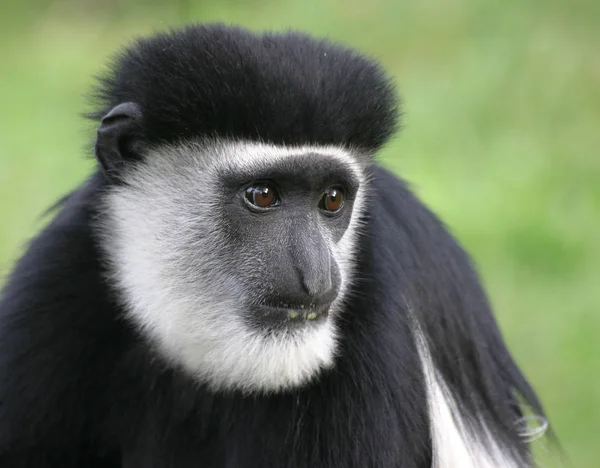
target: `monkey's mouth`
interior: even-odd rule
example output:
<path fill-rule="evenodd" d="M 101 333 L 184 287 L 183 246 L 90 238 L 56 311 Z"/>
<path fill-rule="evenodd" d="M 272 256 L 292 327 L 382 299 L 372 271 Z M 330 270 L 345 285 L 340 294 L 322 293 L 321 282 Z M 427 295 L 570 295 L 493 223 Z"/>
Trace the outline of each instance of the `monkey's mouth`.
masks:
<path fill-rule="evenodd" d="M 317 306 L 313 304 L 305 305 L 297 305 L 284 303 L 270 304 L 264 304 L 257 306 L 253 314 L 255 322 L 261 326 L 271 327 L 275 326 L 280 328 L 301 326 L 309 323 L 314 324 L 325 321 L 329 313 L 330 308 L 330 304 Z"/>

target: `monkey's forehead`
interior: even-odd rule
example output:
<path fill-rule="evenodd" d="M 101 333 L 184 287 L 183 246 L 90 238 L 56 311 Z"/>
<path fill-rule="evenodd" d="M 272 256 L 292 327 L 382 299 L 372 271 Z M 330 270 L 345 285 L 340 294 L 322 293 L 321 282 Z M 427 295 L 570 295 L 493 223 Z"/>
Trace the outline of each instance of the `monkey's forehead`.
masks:
<path fill-rule="evenodd" d="M 98 120 L 113 107 L 124 102 L 136 102 L 144 114 L 144 134 L 149 143 L 170 142 L 204 136 L 240 139 L 287 145 L 312 144 L 351 147 L 373 152 L 382 146 L 397 127 L 397 100 L 393 86 L 378 64 L 345 47 L 295 32 L 255 34 L 244 29 L 219 25 L 195 25 L 137 40 L 116 56 L 108 73 L 100 79 L 95 94 L 98 109 L 90 116 Z"/>

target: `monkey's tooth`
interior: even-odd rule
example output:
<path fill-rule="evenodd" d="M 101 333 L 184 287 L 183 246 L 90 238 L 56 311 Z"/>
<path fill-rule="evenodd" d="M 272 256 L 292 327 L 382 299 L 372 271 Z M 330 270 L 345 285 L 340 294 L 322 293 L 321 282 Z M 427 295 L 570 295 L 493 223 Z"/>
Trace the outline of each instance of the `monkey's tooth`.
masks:
<path fill-rule="evenodd" d="M 291 319 L 295 319 L 298 318 L 299 314 L 299 313 L 294 311 L 290 311 L 289 310 L 288 315 Z"/>
<path fill-rule="evenodd" d="M 309 313 L 307 317 L 309 321 L 310 320 L 313 320 L 317 318 L 317 314 L 316 312 L 312 312 L 310 313 Z"/>

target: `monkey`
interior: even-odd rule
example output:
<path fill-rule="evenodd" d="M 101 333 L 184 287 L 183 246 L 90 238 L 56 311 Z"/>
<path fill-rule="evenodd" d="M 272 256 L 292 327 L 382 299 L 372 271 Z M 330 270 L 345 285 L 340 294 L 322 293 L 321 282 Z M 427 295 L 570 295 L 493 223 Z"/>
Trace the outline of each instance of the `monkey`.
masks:
<path fill-rule="evenodd" d="M 9 275 L 0 300 L 0 467 L 238 468 L 452 468 L 527 467 L 533 465 L 524 404 L 545 423 L 547 419 L 539 399 L 507 349 L 472 260 L 437 217 L 412 192 L 406 182 L 377 163 L 377 154 L 399 130 L 400 103 L 394 84 L 378 62 L 345 45 L 299 32 L 257 32 L 222 24 L 194 24 L 136 39 L 116 55 L 93 91 L 94 110 L 88 115 L 98 128 L 92 149 L 97 163 L 88 178 L 60 202 L 47 226 L 31 241 Z"/>

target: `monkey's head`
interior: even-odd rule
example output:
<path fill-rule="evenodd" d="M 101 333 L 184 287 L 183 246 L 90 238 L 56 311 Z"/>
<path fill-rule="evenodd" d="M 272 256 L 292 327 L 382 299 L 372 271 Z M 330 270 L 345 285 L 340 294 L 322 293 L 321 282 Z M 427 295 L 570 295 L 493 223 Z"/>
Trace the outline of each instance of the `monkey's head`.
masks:
<path fill-rule="evenodd" d="M 375 151 L 390 137 L 396 126 L 396 102 L 392 87 L 377 65 L 348 49 L 294 33 L 256 35 L 243 30 L 218 26 L 196 26 L 138 41 L 119 55 L 99 88 L 100 110 L 92 116 L 100 121 L 95 153 L 108 182 L 100 225 L 102 245 L 110 264 L 110 278 L 128 314 L 161 355 L 213 389 L 240 389 L 246 391 L 276 391 L 305 384 L 323 369 L 333 365 L 337 342 L 336 319 L 343 310 L 351 286 L 355 254 L 360 235 L 360 218 L 368 198 L 368 169 Z"/>

